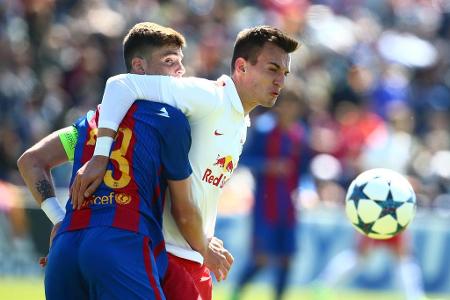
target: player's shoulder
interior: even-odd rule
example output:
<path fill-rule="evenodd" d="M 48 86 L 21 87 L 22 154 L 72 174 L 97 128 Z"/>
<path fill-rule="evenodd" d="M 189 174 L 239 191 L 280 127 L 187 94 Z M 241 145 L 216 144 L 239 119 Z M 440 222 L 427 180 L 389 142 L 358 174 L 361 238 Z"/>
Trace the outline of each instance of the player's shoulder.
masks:
<path fill-rule="evenodd" d="M 179 109 L 167 104 L 149 101 L 143 100 L 138 100 L 132 105 L 136 105 L 136 111 L 142 116 L 144 116 L 144 119 L 157 120 L 158 127 L 161 129 L 165 129 L 167 130 L 173 127 L 172 125 L 176 124 L 178 126 L 184 126 L 189 124 L 186 117 Z"/>
<path fill-rule="evenodd" d="M 161 116 L 163 115 L 168 118 L 175 120 L 179 120 L 187 122 L 187 117 L 183 114 L 181 110 L 177 108 L 167 104 L 160 104 L 159 111 L 159 115 Z"/>
<path fill-rule="evenodd" d="M 169 140 L 175 137 L 182 139 L 184 133 L 190 134 L 190 126 L 189 122 L 187 118 L 179 109 L 169 105 L 165 104 L 160 104 L 156 113 L 156 117 L 158 118 L 158 127 L 164 139 Z"/>
<path fill-rule="evenodd" d="M 222 77 L 216 80 L 206 79 L 207 78 L 193 77 L 187 77 L 183 78 L 177 78 L 174 80 L 179 80 L 185 84 L 187 85 L 191 85 L 204 90 L 209 91 L 216 93 L 219 91 L 223 90 L 223 89 L 226 85 L 225 81 Z"/>
<path fill-rule="evenodd" d="M 133 104 L 131 107 L 130 111 L 136 111 L 149 112 L 156 113 L 164 107 L 166 111 L 167 110 L 173 111 L 174 110 L 179 110 L 169 105 L 158 102 L 151 101 L 139 99 L 137 99 Z"/>

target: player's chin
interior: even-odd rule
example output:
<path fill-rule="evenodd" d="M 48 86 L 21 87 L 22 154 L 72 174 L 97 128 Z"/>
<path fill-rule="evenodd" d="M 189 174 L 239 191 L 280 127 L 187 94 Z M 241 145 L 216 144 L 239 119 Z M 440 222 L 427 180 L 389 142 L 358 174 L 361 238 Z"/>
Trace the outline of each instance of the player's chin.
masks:
<path fill-rule="evenodd" d="M 267 107 L 269 108 L 274 106 L 275 105 L 278 98 L 278 96 L 274 97 L 273 97 L 269 99 L 260 105 L 264 106 L 262 107 Z"/>

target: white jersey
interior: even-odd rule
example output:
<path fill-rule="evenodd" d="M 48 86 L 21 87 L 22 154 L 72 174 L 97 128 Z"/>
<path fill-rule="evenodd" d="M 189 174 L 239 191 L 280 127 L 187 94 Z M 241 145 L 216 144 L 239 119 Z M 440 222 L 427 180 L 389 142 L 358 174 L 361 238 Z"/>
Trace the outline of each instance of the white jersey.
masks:
<path fill-rule="evenodd" d="M 216 81 L 197 78 L 177 78 L 165 76 L 123 74 L 108 79 L 100 115 L 99 126 L 117 130 L 118 125 L 135 99 L 147 99 L 168 104 L 178 108 L 187 116 L 191 127 L 192 143 L 189 158 L 193 170 L 192 183 L 193 198 L 196 202 L 200 210 L 203 223 L 203 229 L 207 237 L 213 237 L 219 197 L 223 186 L 230 177 L 237 165 L 246 137 L 247 128 L 250 124 L 249 118 L 244 115 L 244 110 L 234 84 L 230 77 L 223 75 Z M 170 212 L 170 201 L 166 201 L 166 205 L 164 209 L 163 228 L 167 251 L 176 256 L 201 263 L 203 259 L 199 253 L 193 250 L 182 236 Z"/>

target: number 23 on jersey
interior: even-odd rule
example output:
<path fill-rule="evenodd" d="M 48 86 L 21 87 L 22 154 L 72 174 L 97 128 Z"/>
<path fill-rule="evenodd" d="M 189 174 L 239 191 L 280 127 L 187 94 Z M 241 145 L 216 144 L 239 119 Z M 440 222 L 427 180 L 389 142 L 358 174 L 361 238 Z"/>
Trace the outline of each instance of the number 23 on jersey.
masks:
<path fill-rule="evenodd" d="M 117 141 L 120 133 L 122 136 L 120 147 L 119 147 L 111 152 L 110 159 L 116 162 L 114 165 L 119 176 L 113 177 L 113 170 L 107 170 L 104 179 L 105 184 L 109 187 L 114 189 L 123 188 L 127 186 L 131 180 L 130 173 L 130 166 L 126 156 L 132 137 L 132 133 L 131 129 L 127 128 L 119 128 L 118 132 L 116 136 Z M 96 127 L 95 129 L 90 131 L 90 138 L 86 145 L 95 145 L 95 142 L 98 130 Z"/>

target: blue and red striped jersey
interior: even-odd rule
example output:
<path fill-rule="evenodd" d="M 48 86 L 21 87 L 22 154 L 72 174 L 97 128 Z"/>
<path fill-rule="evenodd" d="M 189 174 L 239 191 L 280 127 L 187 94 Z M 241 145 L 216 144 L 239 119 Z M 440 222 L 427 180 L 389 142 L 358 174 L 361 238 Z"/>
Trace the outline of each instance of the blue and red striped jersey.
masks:
<path fill-rule="evenodd" d="M 288 129 L 282 129 L 276 122 L 270 114 L 261 116 L 261 122 L 256 121 L 252 131 L 249 135 L 243 153 L 240 163 L 249 167 L 255 177 L 255 198 L 253 210 L 253 216 L 255 225 L 262 224 L 269 226 L 276 226 L 293 227 L 296 223 L 296 210 L 292 198 L 292 192 L 298 187 L 299 183 L 300 174 L 305 171 L 308 156 L 305 143 L 305 131 L 303 127 L 300 123 L 296 123 Z M 273 167 L 274 161 L 278 163 L 283 162 L 285 166 L 283 174 L 279 172 L 275 173 Z"/>
<path fill-rule="evenodd" d="M 168 105 L 147 101 L 136 101 L 130 109 L 120 125 L 116 138 L 113 144 L 108 167 L 102 183 L 91 197 L 86 198 L 80 210 L 72 210 L 70 198 L 66 206 L 66 215 L 58 233 L 98 226 L 108 226 L 141 233 L 151 238 L 153 245 L 160 244 L 164 246 L 162 232 L 162 213 L 164 205 L 164 196 L 167 185 L 167 179 L 174 180 L 186 179 L 192 172 L 188 157 L 188 153 L 191 145 L 190 126 L 185 116 L 178 110 Z M 99 109 L 88 113 L 74 124 L 78 131 L 78 140 L 76 144 L 71 184 L 79 168 L 92 157 L 95 146 Z"/>

